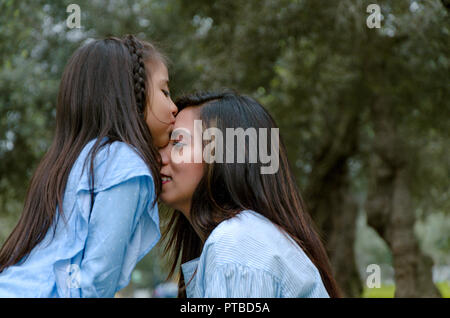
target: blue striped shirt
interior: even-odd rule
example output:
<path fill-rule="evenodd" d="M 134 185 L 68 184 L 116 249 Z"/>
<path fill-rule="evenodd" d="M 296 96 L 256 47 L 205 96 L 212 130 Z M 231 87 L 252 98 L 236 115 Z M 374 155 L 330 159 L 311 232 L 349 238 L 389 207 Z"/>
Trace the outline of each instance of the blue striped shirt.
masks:
<path fill-rule="evenodd" d="M 329 296 L 323 284 L 319 271 L 304 252 L 295 242 L 292 238 L 285 234 L 269 220 L 260 214 L 247 209 L 231 219 L 221 222 L 212 232 L 205 243 L 200 257 L 182 264 L 182 270 L 187 287 L 186 292 L 188 297 L 221 297 L 278 298 L 313 297 L 324 298 Z"/>

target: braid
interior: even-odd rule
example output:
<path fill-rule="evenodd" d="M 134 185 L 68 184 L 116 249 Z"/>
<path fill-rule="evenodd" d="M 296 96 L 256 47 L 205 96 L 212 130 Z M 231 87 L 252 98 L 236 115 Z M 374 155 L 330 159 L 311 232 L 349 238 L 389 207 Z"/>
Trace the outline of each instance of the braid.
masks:
<path fill-rule="evenodd" d="M 143 56 L 143 46 L 137 38 L 133 35 L 127 35 L 123 41 L 128 49 L 132 59 L 132 74 L 134 86 L 134 90 L 137 107 L 139 113 L 143 114 L 145 109 L 146 103 L 146 77 L 145 66 Z"/>

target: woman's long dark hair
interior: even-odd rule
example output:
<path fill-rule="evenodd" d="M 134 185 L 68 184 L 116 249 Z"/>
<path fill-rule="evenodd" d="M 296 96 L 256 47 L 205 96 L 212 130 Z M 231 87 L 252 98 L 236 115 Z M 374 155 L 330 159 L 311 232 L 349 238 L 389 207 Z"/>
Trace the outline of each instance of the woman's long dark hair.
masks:
<path fill-rule="evenodd" d="M 216 226 L 221 222 L 234 216 L 243 210 L 253 210 L 265 216 L 293 239 L 303 250 L 319 270 L 323 283 L 331 297 L 340 297 L 340 292 L 332 274 L 326 251 L 315 229 L 301 197 L 287 158 L 285 147 L 280 138 L 279 145 L 279 170 L 273 174 L 260 174 L 261 163 L 249 163 L 249 153 L 246 147 L 245 163 L 219 163 L 205 164 L 204 175 L 193 195 L 189 221 L 179 210 L 173 213 L 164 230 L 163 237 L 166 243 L 165 248 L 171 267 L 169 278 L 180 268 L 180 264 L 200 256 L 204 242 Z M 270 137 L 270 130 L 277 127 L 269 113 L 257 102 L 251 98 L 230 92 L 221 93 L 198 93 L 179 98 L 176 103 L 179 111 L 188 106 L 201 106 L 200 117 L 205 128 L 215 127 L 225 132 L 227 128 L 267 128 Z M 179 283 L 179 297 L 186 297 L 184 277 L 180 274 Z M 268 138 L 268 149 L 271 149 L 270 138 Z M 224 146 L 226 143 L 226 134 L 224 133 Z"/>
<path fill-rule="evenodd" d="M 53 141 L 49 149 L 39 164 L 32 178 L 27 192 L 23 211 L 18 223 L 0 250 L 0 272 L 24 259 L 43 239 L 54 222 L 58 206 L 59 214 L 63 216 L 63 196 L 70 171 L 80 153 L 89 141 L 97 138 L 90 153 L 91 210 L 93 205 L 94 169 L 94 157 L 102 147 L 115 141 L 121 141 L 134 147 L 145 162 L 154 176 L 155 187 L 158 197 L 161 191 L 161 181 L 159 175 L 159 155 L 153 143 L 152 137 L 145 121 L 146 105 L 148 98 L 147 93 L 151 84 L 149 80 L 151 73 L 149 61 L 160 61 L 165 63 L 164 57 L 152 44 L 139 40 L 131 34 L 122 39 L 113 37 L 93 41 L 77 49 L 66 65 L 60 84 L 56 113 L 56 128 Z M 101 141 L 107 136 L 106 142 Z"/>

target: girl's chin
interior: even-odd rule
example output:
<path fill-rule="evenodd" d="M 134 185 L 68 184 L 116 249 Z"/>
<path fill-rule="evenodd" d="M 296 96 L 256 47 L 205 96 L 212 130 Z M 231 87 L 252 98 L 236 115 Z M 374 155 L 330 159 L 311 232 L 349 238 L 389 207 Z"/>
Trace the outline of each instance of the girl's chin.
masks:
<path fill-rule="evenodd" d="M 162 148 L 166 147 L 169 142 L 169 139 L 167 138 L 161 138 L 157 140 L 154 140 L 154 143 L 157 148 Z"/>
<path fill-rule="evenodd" d="M 170 140 L 170 134 L 173 128 L 173 124 L 168 124 L 165 130 L 156 135 L 156 137 L 153 141 L 155 145 L 157 148 L 161 148 L 166 147 Z"/>

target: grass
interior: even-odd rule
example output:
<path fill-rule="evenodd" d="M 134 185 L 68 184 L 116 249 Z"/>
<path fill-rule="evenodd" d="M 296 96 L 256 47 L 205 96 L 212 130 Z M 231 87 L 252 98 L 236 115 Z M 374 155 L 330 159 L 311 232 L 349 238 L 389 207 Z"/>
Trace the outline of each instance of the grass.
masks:
<path fill-rule="evenodd" d="M 381 288 L 364 288 L 364 290 L 362 296 L 364 298 L 392 298 L 394 297 L 395 289 L 395 285 L 382 285 Z M 446 298 L 450 298 L 450 283 L 448 282 L 441 282 L 436 284 L 441 293 L 442 297 Z"/>

